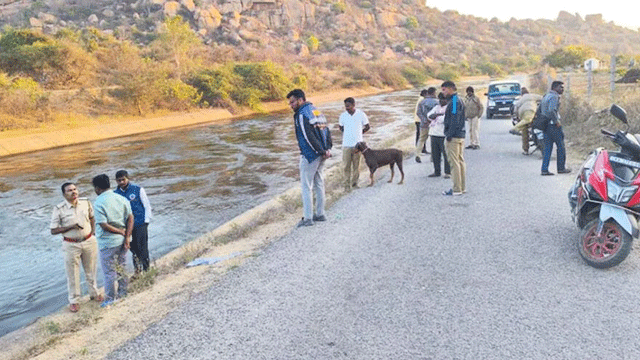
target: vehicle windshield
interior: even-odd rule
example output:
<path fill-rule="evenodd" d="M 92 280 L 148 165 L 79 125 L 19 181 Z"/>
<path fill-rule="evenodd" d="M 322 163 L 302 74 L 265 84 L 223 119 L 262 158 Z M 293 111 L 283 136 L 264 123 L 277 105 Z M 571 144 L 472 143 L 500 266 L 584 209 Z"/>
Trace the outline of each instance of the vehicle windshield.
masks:
<path fill-rule="evenodd" d="M 497 84 L 493 84 L 489 85 L 489 93 L 493 95 L 498 95 L 498 94 L 502 95 L 509 94 L 520 94 L 521 92 L 519 83 L 501 83 Z"/>

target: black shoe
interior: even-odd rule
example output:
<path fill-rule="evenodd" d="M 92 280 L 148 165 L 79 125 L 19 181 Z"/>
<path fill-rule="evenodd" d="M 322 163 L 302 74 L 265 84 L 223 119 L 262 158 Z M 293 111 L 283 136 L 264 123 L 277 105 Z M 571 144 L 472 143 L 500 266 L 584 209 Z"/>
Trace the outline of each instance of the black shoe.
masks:
<path fill-rule="evenodd" d="M 300 220 L 296 226 L 298 227 L 302 227 L 313 226 L 314 224 L 313 220 L 311 219 L 306 219 L 302 218 L 302 220 Z"/>
<path fill-rule="evenodd" d="M 417 163 L 421 163 L 421 160 L 419 156 L 416 156 L 415 160 Z"/>
<path fill-rule="evenodd" d="M 442 176 L 439 174 L 433 173 L 427 176 L 431 178 L 434 177 L 438 177 Z"/>
<path fill-rule="evenodd" d="M 320 216 L 314 215 L 312 219 L 314 222 L 317 221 L 319 222 L 326 221 L 326 217 L 323 215 L 318 215 Z"/>
<path fill-rule="evenodd" d="M 542 171 L 541 174 L 543 176 L 550 176 L 555 174 L 548 171 Z"/>
<path fill-rule="evenodd" d="M 465 149 L 474 149 L 474 146 L 472 145 L 468 145 L 470 146 L 466 146 Z"/>
<path fill-rule="evenodd" d="M 480 147 L 479 145 L 478 145 L 474 145 L 472 149 L 476 150 L 481 148 Z"/>
<path fill-rule="evenodd" d="M 571 169 L 567 168 L 560 170 L 557 171 L 558 174 L 562 174 L 571 173 Z"/>

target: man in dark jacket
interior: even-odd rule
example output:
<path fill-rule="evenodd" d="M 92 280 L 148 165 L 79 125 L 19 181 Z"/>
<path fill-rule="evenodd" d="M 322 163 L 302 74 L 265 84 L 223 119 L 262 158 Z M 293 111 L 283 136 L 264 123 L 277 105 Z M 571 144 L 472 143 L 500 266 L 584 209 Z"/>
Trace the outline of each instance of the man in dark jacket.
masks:
<path fill-rule="evenodd" d="M 305 93 L 300 89 L 294 89 L 287 96 L 288 102 L 294 113 L 295 132 L 301 154 L 299 165 L 301 184 L 301 191 L 304 215 L 298 226 L 313 226 L 315 221 L 327 221 L 324 213 L 325 195 L 324 181 L 322 172 L 325 160 L 331 156 L 330 150 L 332 146 L 331 138 L 324 115 L 311 103 L 306 101 Z M 313 211 L 313 193 L 316 197 L 315 211 Z"/>
<path fill-rule="evenodd" d="M 466 192 L 466 166 L 464 158 L 464 145 L 466 133 L 465 130 L 465 110 L 463 102 L 457 95 L 457 89 L 455 85 L 452 81 L 446 81 L 441 84 L 443 94 L 449 101 L 445 113 L 444 123 L 445 143 L 446 154 L 450 165 L 453 185 L 451 189 L 443 192 L 443 195 L 461 195 Z"/>

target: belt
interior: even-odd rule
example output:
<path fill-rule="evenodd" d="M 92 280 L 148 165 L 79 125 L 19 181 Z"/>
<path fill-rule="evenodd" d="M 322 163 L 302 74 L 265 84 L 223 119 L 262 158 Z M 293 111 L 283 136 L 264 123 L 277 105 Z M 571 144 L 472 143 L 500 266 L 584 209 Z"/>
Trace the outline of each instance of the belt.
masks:
<path fill-rule="evenodd" d="M 71 238 L 63 237 L 64 241 L 76 243 L 82 242 L 88 239 L 92 236 L 91 232 L 90 234 L 83 238 Z"/>

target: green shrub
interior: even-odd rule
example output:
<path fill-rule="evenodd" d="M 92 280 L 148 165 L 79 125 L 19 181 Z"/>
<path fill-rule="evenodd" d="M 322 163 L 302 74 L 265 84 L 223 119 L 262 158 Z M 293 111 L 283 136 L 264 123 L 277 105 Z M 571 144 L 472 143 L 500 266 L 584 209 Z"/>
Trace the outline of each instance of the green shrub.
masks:
<path fill-rule="evenodd" d="M 196 88 L 183 82 L 178 79 L 168 79 L 161 85 L 163 97 L 160 103 L 160 106 L 166 108 L 173 110 L 173 111 L 186 110 L 196 105 L 200 102 L 201 96 Z"/>
<path fill-rule="evenodd" d="M 307 45 L 310 51 L 313 52 L 317 51 L 319 47 L 319 41 L 315 36 L 311 35 L 307 40 Z"/>
<path fill-rule="evenodd" d="M 404 78 L 411 84 L 416 87 L 424 85 L 428 81 L 427 71 L 413 66 L 404 66 L 401 72 Z"/>
<path fill-rule="evenodd" d="M 290 80 L 285 76 L 282 68 L 269 61 L 266 62 L 254 63 L 236 64 L 232 71 L 241 78 L 241 82 L 240 87 L 247 89 L 255 89 L 260 92 L 260 99 L 265 101 L 280 100 L 284 98 L 292 86 Z"/>
<path fill-rule="evenodd" d="M 216 107 L 228 107 L 232 106 L 231 93 L 239 86 L 241 78 L 233 72 L 232 66 L 219 67 L 221 68 L 202 70 L 194 75 L 186 82 L 195 87 L 200 95 L 200 104 Z"/>
<path fill-rule="evenodd" d="M 483 63 L 478 65 L 477 67 L 481 72 L 482 73 L 491 76 L 500 76 L 505 74 L 504 70 L 498 65 L 494 63 L 490 62 L 485 62 Z"/>
<path fill-rule="evenodd" d="M 414 16 L 410 16 L 408 17 L 407 18 L 405 24 L 404 23 L 405 28 L 410 29 L 414 29 L 418 28 L 419 24 L 417 18 Z"/>
<path fill-rule="evenodd" d="M 332 4 L 331 8 L 333 12 L 338 13 L 344 13 L 346 10 L 346 4 L 342 2 L 336 2 Z"/>
<path fill-rule="evenodd" d="M 404 43 L 404 47 L 407 48 L 409 48 L 412 52 L 415 49 L 416 45 L 414 41 L 410 40 L 406 40 Z"/>
<path fill-rule="evenodd" d="M 453 81 L 458 79 L 460 76 L 459 72 L 457 70 L 449 68 L 445 68 L 436 73 L 435 77 L 442 80 L 449 80 Z"/>

